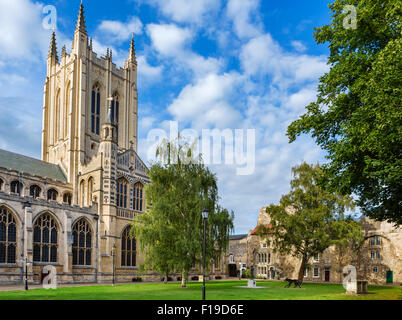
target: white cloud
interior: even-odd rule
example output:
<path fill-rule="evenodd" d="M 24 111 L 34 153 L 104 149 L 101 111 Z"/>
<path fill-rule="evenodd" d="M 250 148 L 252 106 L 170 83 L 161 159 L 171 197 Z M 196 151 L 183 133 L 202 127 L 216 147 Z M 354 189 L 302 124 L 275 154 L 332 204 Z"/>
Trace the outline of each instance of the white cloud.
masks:
<path fill-rule="evenodd" d="M 192 36 L 192 32 L 187 28 L 181 28 L 173 24 L 148 24 L 147 27 L 147 34 L 151 39 L 153 47 L 161 54 L 167 56 L 171 57 L 181 53 L 188 42 L 191 41 Z"/>
<path fill-rule="evenodd" d="M 138 67 L 139 77 L 142 78 L 147 81 L 151 81 L 156 80 L 161 77 L 162 71 L 163 71 L 163 67 L 162 65 L 156 66 L 151 66 L 148 62 L 146 58 L 146 56 L 139 56 L 137 57 Z"/>
<path fill-rule="evenodd" d="M 233 22 L 234 30 L 236 34 L 239 38 L 244 38 L 255 37 L 261 33 L 261 28 L 258 22 L 258 16 L 259 0 L 229 0 L 227 7 L 227 15 Z"/>
<path fill-rule="evenodd" d="M 307 48 L 303 43 L 302 41 L 292 41 L 291 44 L 294 49 L 298 52 L 304 52 L 308 49 Z"/>
<path fill-rule="evenodd" d="M 193 128 L 200 129 L 205 129 L 211 126 L 220 128 L 224 128 L 234 124 L 239 120 L 240 116 L 239 112 L 232 108 L 227 99 L 232 95 L 237 83 L 239 80 L 239 75 L 235 73 L 222 75 L 211 74 L 199 79 L 195 84 L 191 84 L 186 86 L 168 108 L 168 111 L 173 115 L 176 120 L 192 124 Z"/>
<path fill-rule="evenodd" d="M 220 0 L 156 0 L 149 0 L 148 2 L 157 6 L 162 13 L 166 16 L 177 22 L 186 22 L 192 24 L 198 24 L 202 23 L 204 18 L 208 15 L 218 10 L 220 6 Z"/>
<path fill-rule="evenodd" d="M 97 32 L 102 34 L 102 37 L 106 39 L 111 42 L 115 42 L 120 43 L 129 39 L 131 39 L 132 32 L 135 34 L 142 34 L 143 25 L 138 17 L 131 17 L 127 22 L 123 22 L 115 20 L 103 20 L 97 28 Z"/>
<path fill-rule="evenodd" d="M 273 78 L 273 83 L 284 86 L 305 81 L 310 81 L 315 80 L 329 69 L 326 63 L 326 57 L 322 56 L 314 56 L 294 54 L 287 52 L 281 48 L 279 44 L 273 40 L 270 34 L 265 34 L 252 39 L 245 45 L 243 46 L 240 57 L 243 69 L 248 75 L 265 75 L 270 74 Z"/>
<path fill-rule="evenodd" d="M 0 0 L 0 58 L 15 58 L 29 60 L 37 60 L 39 55 L 45 56 L 47 51 L 50 37 L 50 31 L 43 28 L 42 23 L 42 13 L 43 5 L 39 3 L 34 3 L 28 0 Z"/>

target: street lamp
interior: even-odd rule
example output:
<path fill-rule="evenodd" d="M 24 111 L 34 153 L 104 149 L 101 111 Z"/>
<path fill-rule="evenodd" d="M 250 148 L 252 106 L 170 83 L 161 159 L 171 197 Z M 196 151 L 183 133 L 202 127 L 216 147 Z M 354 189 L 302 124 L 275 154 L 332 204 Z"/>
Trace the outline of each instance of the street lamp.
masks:
<path fill-rule="evenodd" d="M 115 258 L 116 244 L 114 243 L 112 247 L 112 269 L 113 267 L 112 276 L 112 284 L 114 287 L 115 281 Z"/>
<path fill-rule="evenodd" d="M 203 285 L 202 300 L 205 300 L 205 268 L 206 250 L 206 224 L 208 217 L 209 212 L 205 207 L 204 210 L 202 212 L 202 216 L 204 224 L 203 246 Z"/>
<path fill-rule="evenodd" d="M 25 265 L 25 290 L 29 290 L 28 285 L 28 265 L 32 264 L 29 261 L 28 263 L 28 258 L 24 258 L 24 259 L 17 260 L 17 262 L 24 263 Z"/>

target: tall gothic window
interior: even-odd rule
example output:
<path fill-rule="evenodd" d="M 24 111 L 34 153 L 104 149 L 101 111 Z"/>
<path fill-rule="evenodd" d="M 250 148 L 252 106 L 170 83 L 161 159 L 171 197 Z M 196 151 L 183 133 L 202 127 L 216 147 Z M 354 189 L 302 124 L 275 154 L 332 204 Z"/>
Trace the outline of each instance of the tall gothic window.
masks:
<path fill-rule="evenodd" d="M 139 211 L 143 211 L 143 185 L 140 183 L 136 183 L 134 187 L 134 196 L 133 209 Z"/>
<path fill-rule="evenodd" d="M 71 84 L 69 81 L 65 94 L 65 100 L 63 116 L 63 122 L 64 138 L 67 138 L 68 132 L 68 113 L 70 109 L 70 105 L 71 101 L 70 96 L 71 92 L 70 87 L 71 89 Z"/>
<path fill-rule="evenodd" d="M 68 193 L 68 192 L 64 194 L 63 197 L 63 203 L 65 203 L 71 205 L 72 203 L 72 197 L 71 193 Z"/>
<path fill-rule="evenodd" d="M 88 180 L 88 193 L 87 202 L 88 206 L 92 205 L 92 197 L 94 182 L 92 177 L 91 176 Z"/>
<path fill-rule="evenodd" d="M 41 188 L 40 187 L 36 185 L 32 185 L 31 187 L 30 185 L 30 196 L 34 198 L 35 199 L 40 197 Z"/>
<path fill-rule="evenodd" d="M 72 247 L 73 259 L 72 265 L 91 265 L 92 241 L 92 232 L 88 222 L 84 219 L 81 219 L 75 223 L 72 230 L 73 232 L 73 243 Z"/>
<path fill-rule="evenodd" d="M 119 96 L 117 92 L 115 92 L 112 97 L 113 99 L 111 102 L 112 119 L 111 120 L 114 125 L 115 123 L 116 129 L 116 134 L 117 138 L 118 136 L 119 111 Z"/>
<path fill-rule="evenodd" d="M 20 194 L 21 194 L 21 192 L 23 188 L 23 186 L 21 182 L 17 181 L 12 181 L 10 186 L 11 192 L 11 193 Z"/>
<path fill-rule="evenodd" d="M 60 98 L 61 100 L 60 93 L 60 89 L 58 89 L 56 95 L 56 105 L 55 112 L 54 125 L 54 129 L 55 141 L 59 140 L 60 136 L 60 129 L 62 122 L 60 121 L 61 119 L 61 112 L 60 107 L 61 109 L 61 103 Z"/>
<path fill-rule="evenodd" d="M 127 208 L 127 194 L 129 186 L 129 185 L 126 179 L 122 178 L 117 181 L 117 205 L 118 207 Z"/>
<path fill-rule="evenodd" d="M 58 238 L 58 230 L 57 225 L 55 220 L 49 213 L 45 213 L 40 216 L 36 219 L 34 223 L 33 238 L 33 261 L 38 262 L 57 262 Z"/>
<path fill-rule="evenodd" d="M 80 193 L 79 198 L 79 205 L 82 207 L 84 207 L 85 203 L 85 182 L 83 179 L 80 184 L 79 193 Z"/>
<path fill-rule="evenodd" d="M 56 201 L 57 200 L 58 192 L 54 189 L 49 189 L 47 192 L 47 200 L 52 200 Z"/>
<path fill-rule="evenodd" d="M 14 217 L 9 210 L 4 207 L 0 207 L 0 263 L 16 263 L 16 222 Z"/>
<path fill-rule="evenodd" d="M 99 135 L 100 133 L 100 89 L 98 84 L 94 85 L 94 86 L 92 90 L 91 111 L 91 132 L 96 134 Z"/>
<path fill-rule="evenodd" d="M 121 266 L 136 266 L 136 241 L 134 237 L 130 237 L 130 228 L 128 225 L 124 230 L 122 234 L 121 255 Z"/>

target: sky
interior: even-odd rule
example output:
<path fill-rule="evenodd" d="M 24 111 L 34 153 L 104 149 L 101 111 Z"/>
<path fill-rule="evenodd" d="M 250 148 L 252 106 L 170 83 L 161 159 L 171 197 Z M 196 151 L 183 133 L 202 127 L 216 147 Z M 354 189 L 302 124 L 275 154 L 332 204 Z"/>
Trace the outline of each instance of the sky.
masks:
<path fill-rule="evenodd" d="M 287 126 L 303 114 L 306 106 L 315 99 L 319 77 L 328 71 L 327 58 L 329 51 L 326 45 L 317 45 L 313 39 L 314 29 L 329 23 L 330 17 L 327 1 L 317 0 L 302 1 L 286 0 L 135 0 L 105 1 L 83 0 L 88 35 L 93 39 L 93 47 L 98 56 L 105 55 L 107 48 L 113 49 L 113 59 L 117 66 L 123 66 L 128 54 L 132 31 L 135 39 L 138 67 L 139 154 L 147 164 L 149 146 L 148 133 L 155 128 L 168 129 L 170 121 L 179 121 L 179 130 L 193 129 L 201 133 L 201 129 L 251 129 L 255 130 L 255 170 L 249 175 L 238 175 L 235 164 L 214 164 L 209 167 L 217 175 L 221 206 L 233 211 L 235 215 L 235 234 L 246 233 L 256 226 L 259 209 L 272 203 L 278 203 L 282 195 L 288 192 L 292 167 L 304 161 L 311 163 L 325 162 L 325 154 L 308 135 L 299 137 L 296 142 L 289 144 L 286 134 Z M 23 0 L 0 0 L 0 148 L 40 159 L 43 94 L 43 87 L 46 74 L 46 62 L 52 30 L 44 28 L 43 21 L 49 12 L 43 9 L 50 4 L 57 9 L 56 39 L 59 55 L 64 44 L 70 52 L 80 0 L 39 1 Z"/>

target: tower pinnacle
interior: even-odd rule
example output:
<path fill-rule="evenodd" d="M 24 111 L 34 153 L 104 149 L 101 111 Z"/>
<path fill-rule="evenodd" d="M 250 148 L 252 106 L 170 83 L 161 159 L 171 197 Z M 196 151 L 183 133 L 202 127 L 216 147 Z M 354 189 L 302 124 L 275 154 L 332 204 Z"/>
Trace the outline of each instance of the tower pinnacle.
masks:
<path fill-rule="evenodd" d="M 56 35 L 54 31 L 53 31 L 51 39 L 51 43 L 50 44 L 48 57 L 50 58 L 50 57 L 54 56 L 57 63 L 58 63 L 57 47 L 56 42 Z"/>
<path fill-rule="evenodd" d="M 135 49 L 135 45 L 133 33 L 132 34 L 132 39 L 131 39 L 129 55 L 128 60 L 134 62 L 136 61 Z"/>
<path fill-rule="evenodd" d="M 81 0 L 78 18 L 77 22 L 76 31 L 79 31 L 84 33 L 84 34 L 88 33 L 86 31 L 85 16 L 84 7 Z"/>

